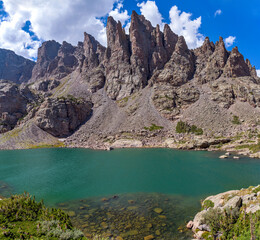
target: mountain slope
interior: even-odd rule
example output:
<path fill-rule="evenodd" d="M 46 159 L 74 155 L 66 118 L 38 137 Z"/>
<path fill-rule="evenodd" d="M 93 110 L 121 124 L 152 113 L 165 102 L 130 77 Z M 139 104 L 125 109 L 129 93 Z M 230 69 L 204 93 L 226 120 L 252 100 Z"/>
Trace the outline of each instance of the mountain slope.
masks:
<path fill-rule="evenodd" d="M 61 44 L 54 41 L 47 41 L 39 48 L 37 62 L 32 71 L 32 76 L 27 87 L 26 104 L 25 112 L 19 126 L 31 122 L 43 130 L 56 137 L 63 137 L 67 146 L 103 148 L 120 145 L 120 141 L 127 139 L 135 142 L 137 146 L 174 146 L 170 142 L 175 143 L 175 147 L 184 147 L 195 146 L 195 141 L 203 141 L 210 138 L 233 137 L 239 133 L 250 134 L 254 133 L 254 141 L 257 141 L 260 118 L 260 80 L 257 76 L 255 68 L 243 57 L 236 46 L 231 52 L 227 51 L 222 38 L 214 44 L 207 37 L 202 47 L 192 50 L 188 49 L 184 38 L 173 33 L 167 24 L 162 33 L 158 26 L 154 27 L 143 17 L 133 12 L 129 34 L 126 34 L 120 23 L 109 17 L 107 23 L 107 48 L 103 47 L 90 34 L 84 33 L 84 42 L 79 42 L 77 47 L 65 42 Z M 203 130 L 203 136 L 197 136 L 191 133 L 185 134 L 176 132 L 176 125 L 180 120 Z M 184 141 L 188 142 L 185 146 L 176 144 Z M 0 115 L 4 113 L 0 105 Z"/>

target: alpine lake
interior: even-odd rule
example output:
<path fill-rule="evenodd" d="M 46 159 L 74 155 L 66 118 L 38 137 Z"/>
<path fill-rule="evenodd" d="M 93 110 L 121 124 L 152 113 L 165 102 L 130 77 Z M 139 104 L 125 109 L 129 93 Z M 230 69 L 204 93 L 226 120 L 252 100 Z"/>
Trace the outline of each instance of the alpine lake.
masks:
<path fill-rule="evenodd" d="M 50 207 L 58 207 L 66 211 L 70 216 L 74 225 L 83 231 L 88 238 L 98 235 L 113 237 L 118 237 L 117 239 L 140 240 L 149 235 L 153 235 L 155 239 L 191 239 L 192 233 L 184 228 L 187 221 L 192 220 L 194 216 L 200 209 L 200 201 L 207 196 L 234 189 L 245 188 L 260 184 L 260 160 L 244 157 L 234 160 L 231 155 L 228 159 L 218 159 L 222 153 L 201 151 L 183 151 L 167 149 L 121 149 L 110 151 L 97 151 L 85 149 L 36 149 L 32 150 L 22 150 L 0 151 L 0 195 L 6 197 L 26 191 L 35 196 L 37 200 L 43 199 L 45 204 Z"/>

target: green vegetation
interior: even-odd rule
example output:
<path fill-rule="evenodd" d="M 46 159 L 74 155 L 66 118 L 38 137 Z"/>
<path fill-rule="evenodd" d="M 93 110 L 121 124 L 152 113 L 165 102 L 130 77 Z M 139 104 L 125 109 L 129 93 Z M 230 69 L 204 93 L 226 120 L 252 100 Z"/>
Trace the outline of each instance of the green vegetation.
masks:
<path fill-rule="evenodd" d="M 204 214 L 205 219 L 205 223 L 210 226 L 211 230 L 208 234 L 204 236 L 206 240 L 216 239 L 227 240 L 231 239 L 242 240 L 252 239 L 259 240 L 260 238 L 260 210 L 252 214 L 246 214 L 243 210 L 239 211 L 236 207 L 236 209 L 230 210 L 226 209 L 223 213 L 218 209 L 209 209 L 205 215 Z M 218 234 L 222 234 L 221 238 L 217 238 Z"/>
<path fill-rule="evenodd" d="M 125 97 L 121 99 L 116 101 L 120 108 L 121 107 L 125 107 L 127 104 L 129 100 L 129 97 Z"/>
<path fill-rule="evenodd" d="M 63 101 L 70 100 L 68 101 L 72 102 L 76 104 L 79 104 L 83 102 L 84 101 L 83 98 L 77 98 L 72 95 L 67 95 L 66 97 L 64 96 L 58 97 L 59 100 L 65 100 Z"/>
<path fill-rule="evenodd" d="M 244 149 L 248 148 L 252 153 L 256 153 L 260 151 L 260 142 L 259 140 L 257 144 L 248 144 L 240 145 L 236 147 L 237 150 Z"/>
<path fill-rule="evenodd" d="M 18 195 L 11 196 L 11 198 L 0 201 L 0 239 L 30 239 L 28 238 L 37 239 L 86 239 L 81 231 L 77 229 L 73 228 L 72 224 L 69 217 L 66 213 L 59 209 L 49 209 L 44 206 L 43 202 L 37 202 L 28 194 L 24 194 Z"/>
<path fill-rule="evenodd" d="M 181 121 L 180 120 L 177 124 L 176 128 L 176 132 L 179 133 L 191 133 L 197 135 L 203 135 L 203 132 L 202 128 L 198 128 L 198 127 L 194 125 L 190 126 L 188 123 Z"/>
<path fill-rule="evenodd" d="M 149 127 L 144 127 L 145 130 L 153 131 L 157 130 L 160 130 L 164 128 L 163 126 L 158 126 L 155 124 L 153 124 Z"/>
<path fill-rule="evenodd" d="M 63 142 L 59 142 L 55 144 L 43 144 L 33 145 L 29 145 L 26 147 L 30 149 L 34 149 L 49 148 L 61 148 L 65 147 L 65 144 Z"/>
<path fill-rule="evenodd" d="M 214 207 L 214 203 L 210 200 L 206 200 L 203 202 L 202 209 L 214 208 L 212 207 Z"/>
<path fill-rule="evenodd" d="M 4 143 L 10 140 L 10 139 L 18 137 L 19 135 L 22 131 L 22 129 L 18 127 L 4 134 L 1 140 L 2 142 L 3 143 Z"/>
<path fill-rule="evenodd" d="M 233 118 L 232 123 L 237 125 L 241 124 L 241 123 L 238 116 L 234 115 Z"/>
<path fill-rule="evenodd" d="M 260 186 L 257 187 L 251 192 L 256 193 L 260 192 Z"/>

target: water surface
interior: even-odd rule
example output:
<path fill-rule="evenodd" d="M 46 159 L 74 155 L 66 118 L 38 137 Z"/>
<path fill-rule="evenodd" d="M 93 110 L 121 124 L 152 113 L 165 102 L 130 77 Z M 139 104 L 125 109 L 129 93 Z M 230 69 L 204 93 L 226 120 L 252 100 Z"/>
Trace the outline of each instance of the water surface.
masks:
<path fill-rule="evenodd" d="M 76 224 L 82 225 L 88 221 L 82 216 L 87 214 L 94 229 L 99 223 L 101 232 L 113 232 L 109 226 L 108 219 L 103 216 L 109 210 L 119 212 L 120 208 L 126 216 L 129 212 L 129 219 L 139 216 L 147 218 L 144 223 L 145 224 L 157 217 L 161 227 L 160 239 L 163 239 L 163 232 L 170 231 L 161 226 L 174 220 L 169 212 L 178 212 L 178 221 L 175 214 L 174 222 L 179 224 L 199 209 L 199 200 L 209 195 L 233 189 L 238 189 L 252 185 L 258 185 L 260 181 L 260 159 L 241 158 L 233 161 L 232 156 L 228 159 L 219 159 L 219 153 L 197 151 L 182 151 L 167 149 L 122 149 L 109 152 L 80 149 L 38 149 L 36 150 L 0 151 L 0 195 L 7 195 L 11 193 L 20 193 L 27 191 L 38 199 L 43 199 L 47 205 L 52 206 L 61 203 L 68 210 L 73 210 L 74 219 Z M 127 222 L 124 226 L 119 227 L 125 230 L 126 235 L 140 231 L 137 226 L 127 229 Z M 167 220 L 153 212 L 155 207 L 163 209 Z M 96 212 L 96 219 L 100 218 L 101 222 L 92 220 L 87 211 Z M 83 201 L 89 201 L 88 207 L 77 208 Z M 138 239 L 129 235 L 123 239 Z M 155 234 L 156 226 L 150 231 Z M 184 214 L 184 207 L 190 210 Z M 141 205 L 146 199 L 148 204 Z M 108 200 L 102 202 L 102 197 Z M 91 228 L 85 224 L 85 229 Z M 85 231 L 94 234 L 91 230 Z M 176 224 L 172 227 L 177 228 Z M 148 234 L 148 230 L 144 234 Z"/>

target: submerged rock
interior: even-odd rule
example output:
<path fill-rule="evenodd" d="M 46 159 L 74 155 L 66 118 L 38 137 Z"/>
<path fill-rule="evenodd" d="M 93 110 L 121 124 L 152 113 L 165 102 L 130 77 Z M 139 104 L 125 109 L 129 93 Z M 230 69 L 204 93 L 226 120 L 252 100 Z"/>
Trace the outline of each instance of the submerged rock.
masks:
<path fill-rule="evenodd" d="M 190 207 L 187 208 L 188 204 L 176 204 L 176 202 L 185 202 L 186 200 L 181 197 L 177 197 L 169 195 L 153 194 L 128 194 L 124 195 L 119 195 L 119 198 L 107 197 L 108 201 L 100 201 L 100 198 L 90 198 L 83 202 L 89 204 L 89 208 L 79 209 L 78 201 L 68 203 L 68 207 L 69 211 L 73 211 L 77 214 L 71 218 L 74 225 L 81 229 L 86 234 L 99 235 L 105 237 L 108 232 L 110 237 L 115 239 L 120 236 L 123 240 L 146 239 L 173 239 L 177 237 L 179 239 L 190 239 L 191 237 L 190 232 L 179 232 L 178 227 L 185 222 L 186 216 L 190 215 Z M 166 215 L 158 215 L 154 210 L 161 213 L 163 208 Z M 129 206 L 128 200 L 129 201 L 133 200 L 136 206 Z M 159 203 L 162 208 L 158 208 Z M 160 216 L 165 216 L 162 218 L 158 217 Z M 169 201 L 164 201 L 166 199 Z"/>
<path fill-rule="evenodd" d="M 158 214 L 160 214 L 164 211 L 160 208 L 154 208 L 156 209 L 152 210 Z"/>

